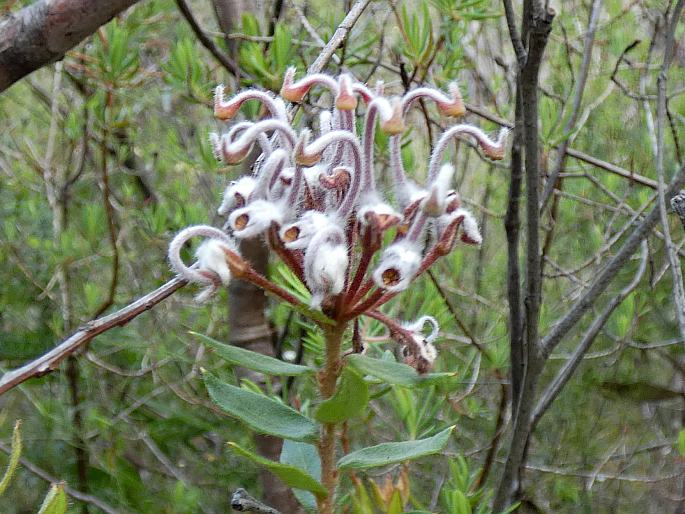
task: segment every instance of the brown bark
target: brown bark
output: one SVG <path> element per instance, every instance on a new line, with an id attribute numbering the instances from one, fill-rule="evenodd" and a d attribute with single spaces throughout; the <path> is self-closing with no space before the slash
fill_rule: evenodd
<path id="1" fill-rule="evenodd" d="M 0 20 L 0 93 L 20 79 L 47 64 L 61 59 L 65 53 L 118 14 L 137 2 L 139 0 L 40 0 L 27 7 Z"/>

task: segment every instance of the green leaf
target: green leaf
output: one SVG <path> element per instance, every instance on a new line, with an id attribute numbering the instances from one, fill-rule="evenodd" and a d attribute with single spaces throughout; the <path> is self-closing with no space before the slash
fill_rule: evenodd
<path id="1" fill-rule="evenodd" d="M 21 421 L 17 420 L 15 424 L 13 432 L 10 456 L 8 465 L 0 483 L 0 495 L 3 494 L 10 482 L 18 465 L 22 448 L 21 431 L 20 433 Z"/>
<path id="2" fill-rule="evenodd" d="M 685 457 L 685 429 L 679 430 L 677 445 L 678 450 L 681 456 Z M 0 492 L 1 494 L 1 489 Z"/>
<path id="3" fill-rule="evenodd" d="M 452 492 L 453 498 L 452 496 L 453 503 L 452 507 L 455 514 L 472 514 L 472 509 L 469 501 L 462 491 L 456 490 Z"/>
<path id="4" fill-rule="evenodd" d="M 232 442 L 228 442 L 229 446 L 237 453 L 251 460 L 257 464 L 268 469 L 272 473 L 282 480 L 285 484 L 291 487 L 312 492 L 318 496 L 323 497 L 327 496 L 327 492 L 324 486 L 320 482 L 307 472 L 295 466 L 281 463 L 264 458 L 249 451 Z"/>
<path id="5" fill-rule="evenodd" d="M 420 375 L 415 369 L 408 365 L 401 363 L 376 359 L 361 355 L 352 355 L 348 357 L 348 363 L 357 370 L 363 373 L 379 379 L 386 383 L 405 386 L 412 386 L 431 385 L 435 383 L 454 376 L 454 373 L 432 373 L 424 375 Z"/>
<path id="6" fill-rule="evenodd" d="M 357 414 L 365 408 L 369 400 L 368 386 L 362 377 L 357 373 L 348 367 L 344 370 L 338 386 L 334 395 L 320 404 L 314 414 L 315 419 L 323 423 L 338 423 L 346 420 Z"/>
<path id="7" fill-rule="evenodd" d="M 431 437 L 425 439 L 410 441 L 384 443 L 374 446 L 361 449 L 346 455 L 338 461 L 338 468 L 343 469 L 360 469 L 383 466 L 441 452 L 446 445 L 454 426 L 452 426 Z"/>
<path id="8" fill-rule="evenodd" d="M 387 510 L 387 514 L 402 514 L 403 508 L 400 491 L 396 488 L 392 496 Z"/>
<path id="9" fill-rule="evenodd" d="M 38 514 L 65 514 L 68 508 L 67 496 L 64 490 L 64 484 L 60 483 L 56 484 L 52 484 L 50 490 L 44 500 Z"/>
<path id="10" fill-rule="evenodd" d="M 284 464 L 292 465 L 305 471 L 317 480 L 320 480 L 321 474 L 321 466 L 316 447 L 310 444 L 295 441 L 285 440 L 281 451 L 280 462 Z M 317 513 L 317 508 L 316 499 L 312 493 L 295 487 L 293 491 L 295 497 L 306 510 L 311 513 Z"/>
<path id="11" fill-rule="evenodd" d="M 315 442 L 318 438 L 318 428 L 314 422 L 288 406 L 260 394 L 245 390 L 222 382 L 209 373 L 204 373 L 204 380 L 211 399 L 221 408 L 230 415 L 242 421 L 258 432 L 288 439 L 309 442 Z"/>
<path id="12" fill-rule="evenodd" d="M 202 334 L 191 332 L 190 333 L 200 338 L 204 344 L 214 349 L 218 356 L 232 364 L 241 366 L 246 368 L 252 370 L 270 375 L 295 376 L 314 372 L 315 370 L 309 367 L 290 363 L 279 360 L 275 358 L 241 348 L 221 343 Z"/>
<path id="13" fill-rule="evenodd" d="M 641 402 L 647 402 L 662 401 L 682 397 L 683 393 L 679 391 L 672 390 L 662 386 L 641 381 L 629 383 L 622 383 L 606 381 L 601 384 L 602 389 L 608 392 L 618 394 L 621 398 Z"/>

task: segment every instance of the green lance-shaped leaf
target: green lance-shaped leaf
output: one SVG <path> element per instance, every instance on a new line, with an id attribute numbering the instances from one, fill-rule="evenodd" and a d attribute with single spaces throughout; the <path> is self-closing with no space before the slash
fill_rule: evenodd
<path id="1" fill-rule="evenodd" d="M 38 514 L 66 514 L 68 507 L 68 503 L 67 496 L 64 490 L 64 484 L 60 483 L 52 484 L 50 490 L 44 500 Z"/>
<path id="2" fill-rule="evenodd" d="M 681 457 L 685 457 L 685 429 L 681 429 L 679 432 L 678 436 L 677 445 L 678 450 Z"/>
<path id="3" fill-rule="evenodd" d="M 10 482 L 15 472 L 18 465 L 22 448 L 22 443 L 20 427 L 21 427 L 21 421 L 17 420 L 15 424 L 13 432 L 10 456 L 8 465 L 0 483 L 0 495 L 3 494 Z"/>
<path id="4" fill-rule="evenodd" d="M 368 386 L 362 377 L 357 373 L 348 367 L 344 370 L 338 387 L 334 395 L 330 398 L 322 402 L 318 407 L 314 415 L 317 420 L 323 423 L 338 423 L 346 420 L 357 414 L 365 408 L 369 400 Z"/>
<path id="5" fill-rule="evenodd" d="M 287 439 L 309 442 L 315 442 L 318 438 L 318 428 L 314 422 L 293 409 L 281 403 L 260 394 L 245 390 L 222 382 L 209 373 L 204 373 L 204 381 L 212 400 L 223 410 L 230 415 L 242 421 L 258 432 Z"/>
<path id="6" fill-rule="evenodd" d="M 285 440 L 281 451 L 280 462 L 283 464 L 291 465 L 303 470 L 316 479 L 320 481 L 321 473 L 321 466 L 316 447 L 310 444 L 295 441 Z M 311 492 L 297 488 L 293 488 L 294 495 L 307 512 L 313 513 L 317 513 L 317 505 L 316 498 Z"/>
<path id="7" fill-rule="evenodd" d="M 383 466 L 438 453 L 446 446 L 454 426 L 452 426 L 431 437 L 425 439 L 409 441 L 384 443 L 374 446 L 361 449 L 348 454 L 338 461 L 338 468 L 343 469 L 360 469 Z"/>
<path id="8" fill-rule="evenodd" d="M 401 363 L 377 359 L 361 355 L 352 355 L 348 357 L 348 363 L 357 370 L 363 373 L 374 377 L 386 383 L 394 385 L 411 386 L 420 386 L 431 385 L 449 378 L 453 377 L 455 373 L 432 373 L 424 375 L 419 374 L 415 369 L 408 365 Z"/>
<path id="9" fill-rule="evenodd" d="M 241 447 L 237 443 L 229 442 L 229 446 L 237 453 L 251 460 L 260 466 L 264 467 L 283 481 L 288 486 L 299 489 L 312 492 L 319 496 L 325 497 L 327 494 L 325 487 L 315 478 L 304 470 L 292 465 L 285 464 L 267 459 L 253 453 Z"/>
<path id="10" fill-rule="evenodd" d="M 639 402 L 652 402 L 669 400 L 683 396 L 682 391 L 677 391 L 655 384 L 642 381 L 638 381 L 629 383 L 622 383 L 609 381 L 601 382 L 601 388 L 607 392 L 616 394 L 623 399 Z"/>
<path id="11" fill-rule="evenodd" d="M 190 333 L 200 338 L 204 344 L 213 349 L 218 356 L 232 364 L 244 367 L 251 370 L 270 375 L 293 376 L 309 373 L 313 373 L 315 370 L 309 367 L 285 362 L 272 357 L 234 346 L 221 343 L 202 334 L 192 332 Z"/>

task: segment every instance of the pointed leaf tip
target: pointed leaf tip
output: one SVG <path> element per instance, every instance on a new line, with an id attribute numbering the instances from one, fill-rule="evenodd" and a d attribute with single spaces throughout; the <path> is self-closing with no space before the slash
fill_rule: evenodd
<path id="1" fill-rule="evenodd" d="M 339 460 L 337 465 L 341 469 L 362 469 L 383 466 L 438 453 L 446 446 L 454 426 L 452 426 L 431 437 L 419 440 L 385 443 L 361 449 L 350 453 Z"/>
<path id="2" fill-rule="evenodd" d="M 318 440 L 319 434 L 317 424 L 312 420 L 304 416 L 295 410 L 281 403 L 266 396 L 224 383 L 209 373 L 204 373 L 204 380 L 211 399 L 223 410 L 228 414 L 244 422 L 257 432 L 293 440 L 308 442 L 314 442 Z"/>

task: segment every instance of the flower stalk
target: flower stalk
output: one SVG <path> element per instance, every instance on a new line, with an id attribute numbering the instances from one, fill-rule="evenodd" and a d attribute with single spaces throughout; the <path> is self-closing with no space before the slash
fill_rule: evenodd
<path id="1" fill-rule="evenodd" d="M 457 117 L 465 112 L 457 84 L 451 84 L 448 93 L 424 86 L 399 97 L 385 98 L 383 86 L 372 90 L 345 74 L 336 78 L 317 73 L 295 81 L 295 69 L 287 70 L 279 98 L 267 92 L 248 90 L 226 100 L 223 87 L 216 88 L 215 113 L 221 120 L 233 120 L 246 99 L 260 100 L 270 117 L 255 123 L 238 121 L 226 134 L 210 136 L 216 156 L 227 164 L 239 164 L 257 143 L 262 152 L 255 165 L 253 175 L 228 184 L 218 212 L 228 220 L 223 230 L 205 226 L 186 228 L 175 237 L 169 248 L 169 261 L 179 276 L 204 287 L 199 299 L 206 300 L 234 277 L 252 282 L 277 299 L 308 315 L 325 335 L 325 357 L 317 377 L 321 400 L 334 397 L 345 362 L 343 349 L 347 344 L 347 329 L 351 322 L 355 328 L 349 353 L 361 352 L 364 346 L 357 319 L 361 316 L 371 317 L 389 328 L 391 338 L 400 346 L 404 362 L 424 374 L 432 368 L 437 352 L 434 343 L 438 333 L 437 321 L 426 315 L 411 323 L 395 321 L 380 310 L 384 305 L 406 289 L 439 258 L 450 253 L 459 243 L 480 244 L 481 238 L 475 218 L 461 206 L 458 193 L 452 189 L 454 166 L 441 163 L 450 140 L 467 135 L 474 138 L 487 157 L 498 160 L 504 156 L 505 132 L 493 139 L 479 129 L 462 123 L 447 129 L 438 142 L 427 166 L 429 180 L 422 187 L 406 178 L 401 153 L 401 138 L 409 122 L 407 113 L 419 98 L 434 101 L 442 115 Z M 257 273 L 239 254 L 234 239 L 262 238 L 311 294 L 308 306 L 298 294 Z M 322 473 L 321 482 L 329 495 L 318 495 L 318 510 L 324 514 L 334 513 L 339 472 L 336 466 L 339 441 L 337 423 L 322 423 L 318 445 Z M 390 165 L 395 188 L 395 199 L 385 197 L 376 186 L 375 133 L 377 126 L 390 136 Z M 327 99 L 331 108 L 318 115 L 319 127 L 295 127 L 287 114 L 284 101 L 301 102 L 313 94 L 321 94 L 318 105 Z M 198 261 L 189 267 L 180 258 L 184 244 L 195 237 L 206 238 L 197 253 Z M 423 333 L 426 323 L 432 328 L 429 336 Z M 392 240 L 384 249 L 383 241 Z"/>

